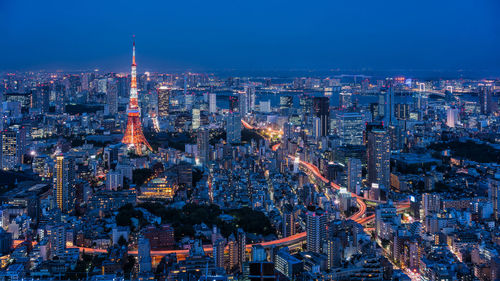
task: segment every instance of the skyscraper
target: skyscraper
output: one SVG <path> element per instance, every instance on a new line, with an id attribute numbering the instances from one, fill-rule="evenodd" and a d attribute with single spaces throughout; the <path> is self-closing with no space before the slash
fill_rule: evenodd
<path id="1" fill-rule="evenodd" d="M 458 109 L 454 108 L 448 108 L 447 111 L 447 118 L 446 125 L 451 128 L 454 128 L 458 121 L 459 115 Z"/>
<path id="2" fill-rule="evenodd" d="M 389 187 L 390 179 L 390 144 L 389 137 L 386 130 L 374 129 L 367 133 L 368 142 L 367 145 L 367 156 L 368 180 L 369 184 L 377 183 L 386 187 Z"/>
<path id="3" fill-rule="evenodd" d="M 217 112 L 216 95 L 215 93 L 210 93 L 209 96 L 209 113 L 212 114 L 216 113 Z"/>
<path id="4" fill-rule="evenodd" d="M 358 194 L 358 186 L 361 186 L 362 176 L 362 169 L 361 160 L 357 158 L 349 158 L 347 163 L 348 177 L 347 185 L 348 191 L 353 193 Z"/>
<path id="5" fill-rule="evenodd" d="M 340 139 L 341 145 L 363 145 L 363 131 L 364 127 L 363 116 L 358 113 L 346 113 L 339 114 L 338 119 L 338 132 Z"/>
<path id="6" fill-rule="evenodd" d="M 133 57 L 131 69 L 131 77 L 130 99 L 127 111 L 128 113 L 128 120 L 126 130 L 123 137 L 122 142 L 127 145 L 131 149 L 135 149 L 136 154 L 141 154 L 146 149 L 153 150 L 147 141 L 144 135 L 142 130 L 142 126 L 140 116 L 140 110 L 138 102 L 137 85 L 136 71 L 135 50 L 135 40 L 133 43 Z"/>
<path id="7" fill-rule="evenodd" d="M 317 210 L 315 211 L 309 211 L 306 215 L 306 220 L 307 250 L 313 252 L 317 253 L 321 253 L 322 245 L 326 237 L 327 233 L 326 224 L 327 226 L 327 215 L 321 210 Z"/>
<path id="8" fill-rule="evenodd" d="M 493 109 L 493 103 L 492 98 L 491 87 L 487 86 L 484 86 L 480 88 L 479 98 L 480 106 L 480 110 L 481 114 L 487 115 L 491 113 Z"/>
<path id="9" fill-rule="evenodd" d="M 200 109 L 196 108 L 193 108 L 192 111 L 192 128 L 193 130 L 197 130 L 200 126 L 201 118 L 200 113 Z"/>
<path id="10" fill-rule="evenodd" d="M 118 87 L 117 83 L 113 78 L 112 80 L 111 78 L 107 80 L 107 87 L 106 96 L 107 104 L 110 116 L 111 115 L 116 115 L 118 111 Z"/>
<path id="11" fill-rule="evenodd" d="M 164 117 L 168 116 L 170 107 L 170 98 L 171 92 L 170 88 L 169 88 L 165 86 L 161 86 L 157 89 L 158 95 L 157 94 L 158 100 L 158 116 L 160 117 Z"/>
<path id="12" fill-rule="evenodd" d="M 149 240 L 143 236 L 140 236 L 138 240 L 138 257 L 139 271 L 140 273 L 144 273 L 151 272 L 152 268 L 151 250 Z"/>
<path id="13" fill-rule="evenodd" d="M 393 124 L 396 121 L 395 116 L 395 110 L 394 106 L 395 102 L 394 94 L 394 90 L 393 86 L 392 81 L 389 81 L 388 86 L 388 88 L 385 93 L 384 98 L 384 122 L 386 126 Z"/>
<path id="14" fill-rule="evenodd" d="M 17 151 L 17 132 L 13 130 L 5 130 L 1 132 L 1 164 L 3 170 L 11 170 L 15 168 L 18 163 Z"/>
<path id="15" fill-rule="evenodd" d="M 295 224 L 295 213 L 292 206 L 288 205 L 284 207 L 283 216 L 283 229 L 282 231 L 283 237 L 288 237 L 294 235 L 295 235 L 296 231 Z"/>
<path id="16" fill-rule="evenodd" d="M 320 119 L 320 136 L 327 136 L 329 132 L 329 98 L 327 97 L 314 97 L 313 102 L 313 109 L 314 115 Z"/>
<path id="17" fill-rule="evenodd" d="M 197 145 L 199 157 L 200 162 L 203 164 L 207 164 L 209 160 L 209 130 L 206 128 L 200 128 L 197 133 Z"/>
<path id="18" fill-rule="evenodd" d="M 237 231 L 237 236 L 238 256 L 238 268 L 239 272 L 243 272 L 243 265 L 246 261 L 246 233 L 242 230 L 244 229 L 239 228 Z"/>
<path id="19" fill-rule="evenodd" d="M 226 133 L 227 143 L 233 144 L 236 143 L 240 143 L 241 141 L 241 116 L 240 114 L 236 112 L 232 112 L 227 115 L 226 120 Z"/>
<path id="20" fill-rule="evenodd" d="M 71 213 L 74 209 L 74 194 L 75 172 L 75 162 L 73 156 L 60 154 L 56 156 L 55 172 L 54 185 L 54 194 L 56 206 L 58 208 L 64 213 Z"/>

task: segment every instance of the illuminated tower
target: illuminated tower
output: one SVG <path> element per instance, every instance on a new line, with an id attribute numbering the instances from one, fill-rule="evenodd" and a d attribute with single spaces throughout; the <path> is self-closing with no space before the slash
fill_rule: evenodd
<path id="1" fill-rule="evenodd" d="M 140 117 L 140 110 L 138 102 L 137 84 L 136 73 L 135 50 L 135 40 L 133 43 L 133 59 L 131 67 L 131 79 L 130 98 L 129 105 L 127 110 L 128 116 L 128 120 L 126 130 L 123 138 L 121 143 L 127 144 L 130 149 L 134 148 L 137 154 L 142 154 L 142 151 L 146 149 L 152 150 L 143 133 L 142 128 Z"/>

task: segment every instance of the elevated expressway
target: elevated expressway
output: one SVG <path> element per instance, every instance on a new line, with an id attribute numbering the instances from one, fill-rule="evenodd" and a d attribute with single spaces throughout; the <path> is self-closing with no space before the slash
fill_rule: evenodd
<path id="1" fill-rule="evenodd" d="M 282 247 L 286 246 L 293 248 L 302 245 L 306 239 L 306 232 L 302 232 L 294 235 L 276 240 L 246 245 L 247 250 L 251 250 L 253 245 L 261 245 L 266 248 L 273 247 Z M 353 220 L 363 225 L 366 225 L 374 221 L 374 215 L 365 216 L 367 206 L 365 202 L 383 203 L 385 202 L 374 200 L 370 200 L 357 195 L 353 193 L 350 195 L 357 199 L 358 211 L 346 219 Z M 300 160 L 300 165 L 305 169 L 309 171 L 312 175 L 326 184 L 328 184 L 334 189 L 339 190 L 340 186 L 327 180 L 320 172 L 316 166 L 310 163 Z M 151 251 L 151 255 L 158 258 L 170 254 L 176 254 L 179 259 L 183 259 L 189 255 L 189 250 L 167 250 L 163 251 Z M 106 253 L 106 249 L 99 249 L 71 246 L 67 248 L 77 248 L 88 254 L 95 254 Z M 404 211 L 405 209 L 409 208 L 409 201 L 397 202 L 396 205 L 398 212 Z M 212 245 L 205 245 L 203 248 L 206 253 L 211 253 L 213 250 Z M 257 129 L 243 120 L 242 121 L 243 126 L 249 129 Z M 128 255 L 137 255 L 137 250 L 130 250 Z M 272 147 L 273 150 L 277 150 L 280 144 L 278 143 Z M 290 158 L 295 159 L 295 156 L 289 155 Z M 368 231 L 372 229 L 364 229 Z"/>

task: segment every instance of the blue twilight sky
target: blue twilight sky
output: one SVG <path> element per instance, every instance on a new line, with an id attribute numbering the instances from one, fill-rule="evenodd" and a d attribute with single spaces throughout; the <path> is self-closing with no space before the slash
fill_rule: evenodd
<path id="1" fill-rule="evenodd" d="M 42 0 L 0 0 L 0 51 L 2 55 L 0 70 L 78 70 L 98 68 L 105 70 L 124 71 L 129 70 L 131 51 L 131 35 L 136 34 L 138 71 L 199 70 L 208 71 L 222 69 L 248 70 L 327 69 L 427 69 L 489 71 L 500 72 L 500 0 L 390 0 L 268 1 L 212 0 L 144 1 L 70 0 L 60 1 Z"/>

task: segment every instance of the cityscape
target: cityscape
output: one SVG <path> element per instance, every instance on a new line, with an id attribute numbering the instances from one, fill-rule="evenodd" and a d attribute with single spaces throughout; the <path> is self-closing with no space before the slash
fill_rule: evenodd
<path id="1" fill-rule="evenodd" d="M 315 68 L 316 62 L 305 68 L 235 68 L 183 67 L 179 70 L 157 70 L 142 60 L 152 48 L 144 30 L 101 43 L 113 49 L 126 49 L 127 56 L 116 72 L 106 64 L 87 69 L 63 67 L 30 69 L 7 62 L 0 70 L 0 281 L 35 280 L 222 280 L 270 281 L 277 280 L 350 280 L 473 281 L 500 280 L 500 68 L 481 67 L 456 70 L 449 65 L 431 70 L 358 68 Z"/>

